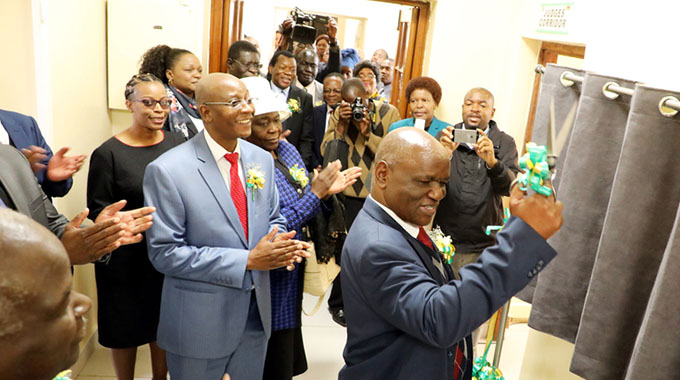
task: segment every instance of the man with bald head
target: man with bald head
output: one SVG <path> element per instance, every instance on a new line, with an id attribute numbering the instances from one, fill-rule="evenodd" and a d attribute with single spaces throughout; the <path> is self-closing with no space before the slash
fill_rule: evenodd
<path id="1" fill-rule="evenodd" d="M 72 282 L 69 257 L 59 239 L 43 226 L 23 215 L 5 208 L 0 209 L 0 295 L 0 380 L 28 379 L 43 380 L 52 379 L 57 373 L 74 365 L 79 353 L 79 342 L 84 338 L 85 316 L 91 306 L 90 298 L 71 290 Z"/>
<path id="2" fill-rule="evenodd" d="M 440 226 L 444 233 L 451 236 L 457 249 L 452 265 L 455 273 L 463 266 L 476 261 L 485 248 L 496 244 L 494 237 L 485 234 L 485 230 L 488 225 L 502 225 L 504 217 L 502 196 L 509 196 L 509 186 L 519 171 L 517 147 L 512 137 L 500 130 L 493 118 L 495 111 L 493 94 L 485 88 L 473 88 L 466 93 L 462 107 L 462 122 L 446 129 L 442 133 L 450 138 L 453 129 L 478 129 L 479 137 L 476 144 L 461 144 L 452 152 L 451 161 L 450 180 L 447 186 L 447 196 L 442 200 L 433 224 Z"/>
<path id="3" fill-rule="evenodd" d="M 296 86 L 302 89 L 312 96 L 312 102 L 313 106 L 319 106 L 323 101 L 323 85 L 318 81 L 316 79 L 319 60 L 315 51 L 311 49 L 304 49 L 296 55 L 296 61 L 297 65 L 296 72 Z"/>
<path id="4" fill-rule="evenodd" d="M 205 127 L 196 137 L 164 154 L 146 167 L 143 189 L 146 204 L 156 206 L 155 223 L 146 235 L 150 259 L 155 268 L 165 275 L 158 332 L 158 343 L 167 353 L 168 369 L 173 380 L 220 379 L 226 372 L 236 379 L 261 380 L 267 343 L 271 328 L 270 284 L 268 270 L 283 267 L 291 269 L 307 255 L 303 243 L 291 239 L 296 231 L 285 232 L 286 221 L 279 213 L 279 201 L 274 178 L 274 163 L 270 154 L 244 140 L 251 133 L 254 105 L 243 82 L 230 74 L 214 73 L 203 77 L 198 83 L 196 93 L 197 102 Z"/>
<path id="5" fill-rule="evenodd" d="M 384 138 L 376 154 L 371 193 L 351 228 L 343 248 L 343 266 L 341 272 L 347 324 L 347 341 L 344 352 L 346 365 L 340 372 L 339 379 L 426 379 L 431 380 L 470 379 L 472 368 L 472 348 L 469 335 L 514 294 L 523 288 L 557 253 L 545 241 L 560 228 L 562 204 L 539 194 L 526 198 L 517 187 L 513 188 L 511 203 L 512 216 L 498 235 L 498 245 L 486 249 L 477 263 L 464 267 L 461 271 L 462 280 L 456 280 L 423 228 L 432 219 L 439 203 L 446 193 L 446 185 L 449 180 L 449 152 L 427 132 L 411 127 L 396 130 Z"/>

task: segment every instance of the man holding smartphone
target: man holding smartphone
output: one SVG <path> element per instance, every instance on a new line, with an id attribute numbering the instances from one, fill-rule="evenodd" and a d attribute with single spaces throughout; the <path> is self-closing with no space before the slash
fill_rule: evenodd
<path id="1" fill-rule="evenodd" d="M 457 276 L 461 267 L 467 264 L 476 262 L 484 249 L 495 244 L 495 238 L 484 233 L 487 225 L 502 225 L 504 216 L 501 196 L 509 196 L 510 184 L 520 170 L 518 164 L 518 152 L 513 138 L 500 130 L 492 118 L 495 111 L 493 93 L 483 88 L 473 88 L 466 93 L 462 107 L 463 122 L 442 131 L 441 142 L 452 151 L 450 173 L 446 196 L 441 201 L 434 219 L 434 226 L 440 226 L 444 234 L 451 236 L 456 252 L 451 265 Z M 470 132 L 476 130 L 472 140 L 465 139 Z"/>

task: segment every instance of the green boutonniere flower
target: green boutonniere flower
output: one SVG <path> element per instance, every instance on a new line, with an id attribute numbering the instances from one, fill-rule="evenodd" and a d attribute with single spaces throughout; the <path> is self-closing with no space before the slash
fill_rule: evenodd
<path id="1" fill-rule="evenodd" d="M 298 168 L 298 164 L 295 164 L 294 166 L 289 169 L 290 175 L 300 184 L 302 188 L 305 188 L 309 182 L 309 179 L 304 169 L 299 167 Z"/>
<path id="2" fill-rule="evenodd" d="M 300 111 L 300 107 L 299 102 L 297 99 L 289 99 L 287 104 L 290 112 L 292 113 L 296 113 Z"/>
<path id="3" fill-rule="evenodd" d="M 444 235 L 439 226 L 435 227 L 428 234 L 441 254 L 443 259 L 446 263 L 451 264 L 453 256 L 455 255 L 455 247 L 452 243 L 452 240 L 450 236 Z"/>

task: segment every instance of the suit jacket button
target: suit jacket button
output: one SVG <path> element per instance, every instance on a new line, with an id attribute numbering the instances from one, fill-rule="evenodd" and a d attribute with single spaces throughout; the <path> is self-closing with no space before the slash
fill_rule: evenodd
<path id="1" fill-rule="evenodd" d="M 528 275 L 529 278 L 532 278 L 533 277 L 533 273 L 531 272 L 529 272 Z"/>
<path id="2" fill-rule="evenodd" d="M 539 266 L 543 266 L 544 265 L 544 261 L 543 260 L 539 260 L 538 263 Z"/>

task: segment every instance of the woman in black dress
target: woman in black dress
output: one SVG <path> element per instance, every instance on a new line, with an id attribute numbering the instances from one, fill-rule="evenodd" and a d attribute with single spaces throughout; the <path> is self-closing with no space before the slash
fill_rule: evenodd
<path id="1" fill-rule="evenodd" d="M 156 345 L 156 332 L 158 323 L 163 276 L 152 267 L 147 254 L 146 243 L 144 239 L 139 243 L 120 247 L 112 254 L 105 256 L 95 263 L 98 303 L 99 343 L 111 349 L 114 367 L 119 380 L 133 380 L 137 347 L 148 343 L 150 347 L 154 380 L 166 379 L 167 369 L 164 351 Z M 127 83 L 125 91 L 126 105 L 133 115 L 133 125 L 108 140 L 95 150 L 91 157 L 87 190 L 87 201 L 90 211 L 89 218 L 94 220 L 104 207 L 119 199 L 127 199 L 125 210 L 143 207 L 142 183 L 146 165 L 162 154 L 185 141 L 183 136 L 162 130 L 170 104 L 165 88 L 160 80 L 151 74 L 137 74 Z"/>

